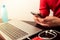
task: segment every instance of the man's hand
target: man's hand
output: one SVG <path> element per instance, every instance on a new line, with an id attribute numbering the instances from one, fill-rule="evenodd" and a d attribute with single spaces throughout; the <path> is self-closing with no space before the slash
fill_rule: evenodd
<path id="1" fill-rule="evenodd" d="M 44 23 L 44 18 L 41 18 L 35 15 L 34 14 L 34 18 L 35 22 L 43 26 L 47 26 L 49 25 Z"/>
<path id="2" fill-rule="evenodd" d="M 56 26 L 60 26 L 60 18 L 53 16 L 48 16 L 45 18 L 44 19 L 45 24 L 47 24 L 52 27 Z"/>
<path id="3" fill-rule="evenodd" d="M 43 26 L 51 27 L 60 26 L 60 18 L 53 16 L 47 16 L 46 18 L 42 18 L 35 16 L 34 17 L 35 22 Z"/>

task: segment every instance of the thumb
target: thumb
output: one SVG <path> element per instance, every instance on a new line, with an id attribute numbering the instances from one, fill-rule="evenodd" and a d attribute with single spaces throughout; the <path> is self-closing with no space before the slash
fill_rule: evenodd
<path id="1" fill-rule="evenodd" d="M 45 20 L 42 18 L 38 18 L 39 21 L 42 22 Z"/>

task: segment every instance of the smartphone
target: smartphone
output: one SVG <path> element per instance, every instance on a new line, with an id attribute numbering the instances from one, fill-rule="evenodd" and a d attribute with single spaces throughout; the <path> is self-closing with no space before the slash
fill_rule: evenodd
<path id="1" fill-rule="evenodd" d="M 31 13 L 32 15 L 36 15 L 37 17 L 44 18 L 41 14 L 36 14 L 32 12 Z"/>

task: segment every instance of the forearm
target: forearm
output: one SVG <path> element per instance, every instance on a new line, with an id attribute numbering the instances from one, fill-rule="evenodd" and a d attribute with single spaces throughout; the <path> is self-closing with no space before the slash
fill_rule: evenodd
<path id="1" fill-rule="evenodd" d="M 47 16 L 44 20 L 46 24 L 50 25 L 48 26 L 54 26 L 52 27 L 59 26 L 60 26 L 60 18 L 53 16 Z"/>

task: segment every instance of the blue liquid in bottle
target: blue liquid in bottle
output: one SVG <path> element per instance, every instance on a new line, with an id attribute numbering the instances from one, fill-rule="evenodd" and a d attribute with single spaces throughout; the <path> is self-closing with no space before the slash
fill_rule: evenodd
<path id="1" fill-rule="evenodd" d="M 3 5 L 2 10 L 2 19 L 3 23 L 7 23 L 8 21 L 8 16 L 7 11 L 5 5 Z"/>

